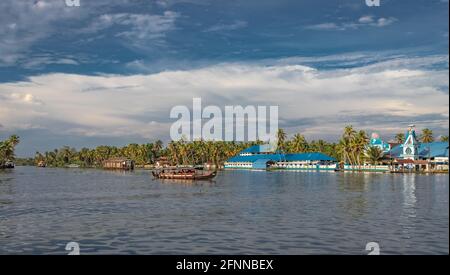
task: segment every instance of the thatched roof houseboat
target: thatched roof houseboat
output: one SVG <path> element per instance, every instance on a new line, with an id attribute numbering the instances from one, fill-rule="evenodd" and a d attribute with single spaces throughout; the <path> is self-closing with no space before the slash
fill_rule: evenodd
<path id="1" fill-rule="evenodd" d="M 161 157 L 156 160 L 155 165 L 157 168 L 161 168 L 170 167 L 170 162 L 168 158 L 166 157 Z"/>
<path id="2" fill-rule="evenodd" d="M 112 169 L 129 170 L 133 170 L 135 165 L 134 161 L 130 159 L 121 157 L 115 157 L 117 158 L 112 158 L 108 159 L 103 162 L 103 168 L 106 169 Z"/>

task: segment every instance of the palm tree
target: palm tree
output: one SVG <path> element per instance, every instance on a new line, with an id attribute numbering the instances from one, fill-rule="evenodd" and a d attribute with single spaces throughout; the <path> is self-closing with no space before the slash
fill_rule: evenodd
<path id="1" fill-rule="evenodd" d="M 277 150 L 284 152 L 286 148 L 285 147 L 286 143 L 287 135 L 283 129 L 281 127 L 277 132 Z"/>
<path id="2" fill-rule="evenodd" d="M 433 131 L 427 128 L 426 128 L 422 130 L 422 134 L 420 139 L 422 143 L 430 143 L 434 141 L 433 132 Z"/>
<path id="3" fill-rule="evenodd" d="M 347 162 L 351 165 L 352 165 L 356 164 L 357 160 L 356 159 L 356 154 L 355 154 L 357 150 L 358 142 L 356 139 L 356 132 L 351 125 L 349 125 L 344 128 L 344 131 L 341 140 L 339 144 L 339 150 L 345 163 Z"/>
<path id="4" fill-rule="evenodd" d="M 178 165 L 179 163 L 179 158 L 178 147 L 177 142 L 173 141 L 171 141 L 168 145 L 168 156 L 173 165 Z"/>
<path id="5" fill-rule="evenodd" d="M 346 163 L 348 162 L 352 166 L 356 165 L 361 166 L 362 162 L 361 159 L 364 155 L 364 152 L 369 142 L 369 139 L 365 131 L 359 130 L 361 131 L 356 132 L 351 125 L 345 127 L 342 137 L 339 143 L 336 147 L 339 155 L 340 155 L 342 160 Z"/>
<path id="6" fill-rule="evenodd" d="M 372 165 L 376 165 L 378 162 L 383 156 L 384 155 L 382 150 L 378 147 L 374 146 L 370 146 L 365 152 L 365 156 L 366 158 Z"/>
<path id="7" fill-rule="evenodd" d="M 441 136 L 440 139 L 441 142 L 449 142 L 449 136 L 448 135 L 446 136 Z"/>
<path id="8" fill-rule="evenodd" d="M 291 153 L 295 153 L 306 152 L 308 147 L 308 144 L 304 136 L 298 133 L 294 135 L 290 143 L 290 151 Z"/>
<path id="9" fill-rule="evenodd" d="M 0 142 L 0 167 L 2 167 L 5 163 L 9 161 L 13 161 L 15 158 L 15 148 L 20 141 L 19 137 L 16 135 L 11 135 L 8 139 L 2 142 Z"/>
<path id="10" fill-rule="evenodd" d="M 365 131 L 361 130 L 357 133 L 357 134 L 355 138 L 355 153 L 357 161 L 359 166 L 361 166 L 361 157 L 362 157 L 367 146 L 369 142 L 369 139 Z"/>
<path id="11" fill-rule="evenodd" d="M 355 138 L 356 132 L 353 128 L 353 126 L 351 125 L 347 125 L 344 129 L 344 131 L 343 138 L 349 140 L 351 140 Z"/>
<path id="12" fill-rule="evenodd" d="M 341 159 L 345 165 L 346 162 L 347 163 L 349 163 L 351 165 L 353 165 L 352 160 L 350 156 L 350 143 L 348 139 L 342 138 L 337 146 L 337 150 L 339 154 L 340 156 L 341 154 Z"/>
<path id="13" fill-rule="evenodd" d="M 12 146 L 15 146 L 19 144 L 20 140 L 20 138 L 16 135 L 11 135 L 9 139 L 8 138 L 7 142 L 11 143 Z"/>
<path id="14" fill-rule="evenodd" d="M 316 142 L 314 142 L 315 146 L 315 151 L 322 152 L 322 153 L 326 153 L 326 147 L 328 146 L 327 142 L 323 141 L 325 140 L 320 139 Z"/>
<path id="15" fill-rule="evenodd" d="M 395 135 L 395 139 L 396 143 L 401 143 L 401 144 L 405 142 L 405 137 L 404 133 L 399 133 Z"/>
<path id="16" fill-rule="evenodd" d="M 161 140 L 157 140 L 153 145 L 151 150 L 152 156 L 152 162 L 154 163 L 157 158 L 160 157 L 161 153 L 161 151 L 163 148 L 163 142 Z"/>

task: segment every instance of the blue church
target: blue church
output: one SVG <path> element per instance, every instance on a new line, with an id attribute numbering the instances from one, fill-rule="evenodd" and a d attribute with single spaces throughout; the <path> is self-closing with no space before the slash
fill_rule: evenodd
<path id="1" fill-rule="evenodd" d="M 399 160 L 408 160 L 412 163 L 420 163 L 421 160 L 426 161 L 431 164 L 438 165 L 447 165 L 448 170 L 449 146 L 449 142 L 439 142 L 423 143 L 419 142 L 415 129 L 415 125 L 411 125 L 405 135 L 405 139 L 404 143 L 397 146 L 391 149 L 389 153 L 391 158 Z"/>
<path id="2" fill-rule="evenodd" d="M 383 150 L 384 156 L 384 163 L 392 163 L 392 167 L 389 167 L 390 170 L 402 170 L 406 169 L 413 170 L 422 170 L 426 171 L 435 170 L 444 170 L 448 171 L 449 149 L 449 142 L 436 142 L 424 143 L 420 142 L 417 133 L 416 135 L 415 125 L 409 125 L 409 127 L 405 134 L 405 141 L 401 144 L 392 145 L 384 142 L 377 136 L 372 136 L 369 146 L 376 146 Z"/>

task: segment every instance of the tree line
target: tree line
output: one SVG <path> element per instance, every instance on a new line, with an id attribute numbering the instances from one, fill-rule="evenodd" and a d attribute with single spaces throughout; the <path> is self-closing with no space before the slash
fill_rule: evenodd
<path id="1" fill-rule="evenodd" d="M 80 150 L 67 146 L 42 153 L 36 151 L 35 158 L 22 160 L 18 164 L 34 165 L 42 162 L 51 167 L 63 167 L 75 163 L 81 167 L 100 167 L 105 160 L 115 157 L 125 157 L 134 160 L 137 166 L 154 165 L 158 159 L 163 157 L 172 165 L 200 165 L 206 163 L 221 165 L 228 159 L 236 155 L 241 151 L 251 146 L 264 143 L 260 141 L 250 142 L 203 141 L 205 140 L 187 141 L 182 139 L 178 141 L 171 141 L 164 147 L 163 142 L 159 140 L 155 142 L 143 144 L 131 144 L 121 147 L 103 145 L 92 149 L 84 148 Z M 302 134 L 298 133 L 289 138 L 283 129 L 279 129 L 277 133 L 277 151 L 281 153 L 291 153 L 320 152 L 335 158 L 339 161 L 353 165 L 361 165 L 366 162 L 375 164 L 383 157 L 383 153 L 378 147 L 368 147 L 369 138 L 366 132 L 362 130 L 356 130 L 351 126 L 345 126 L 339 142 L 329 142 L 320 139 L 308 141 Z M 423 129 L 420 139 L 421 142 L 434 142 L 433 132 L 429 129 Z M 17 138 L 1 143 L 9 148 L 18 142 L 18 136 Z M 395 135 L 395 142 L 403 143 L 405 138 L 404 133 Z M 440 141 L 448 141 L 448 136 L 443 136 Z M 9 159 L 13 154 L 10 149 L 5 151 L 9 153 Z"/>

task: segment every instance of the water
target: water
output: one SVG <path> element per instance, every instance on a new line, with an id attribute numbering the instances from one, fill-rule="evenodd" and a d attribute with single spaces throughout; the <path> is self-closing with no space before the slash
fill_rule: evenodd
<path id="1" fill-rule="evenodd" d="M 193 183 L 151 180 L 150 171 L 117 172 L 88 169 L 65 169 L 18 167 L 14 171 L 0 171 L 0 254 L 67 254 L 65 247 L 69 241 L 79 242 L 81 254 L 367 254 L 365 247 L 368 242 L 378 242 L 381 254 L 449 254 L 449 175 L 353 174 L 349 173 L 284 171 L 279 172 L 229 171 L 220 172 L 214 182 Z"/>

